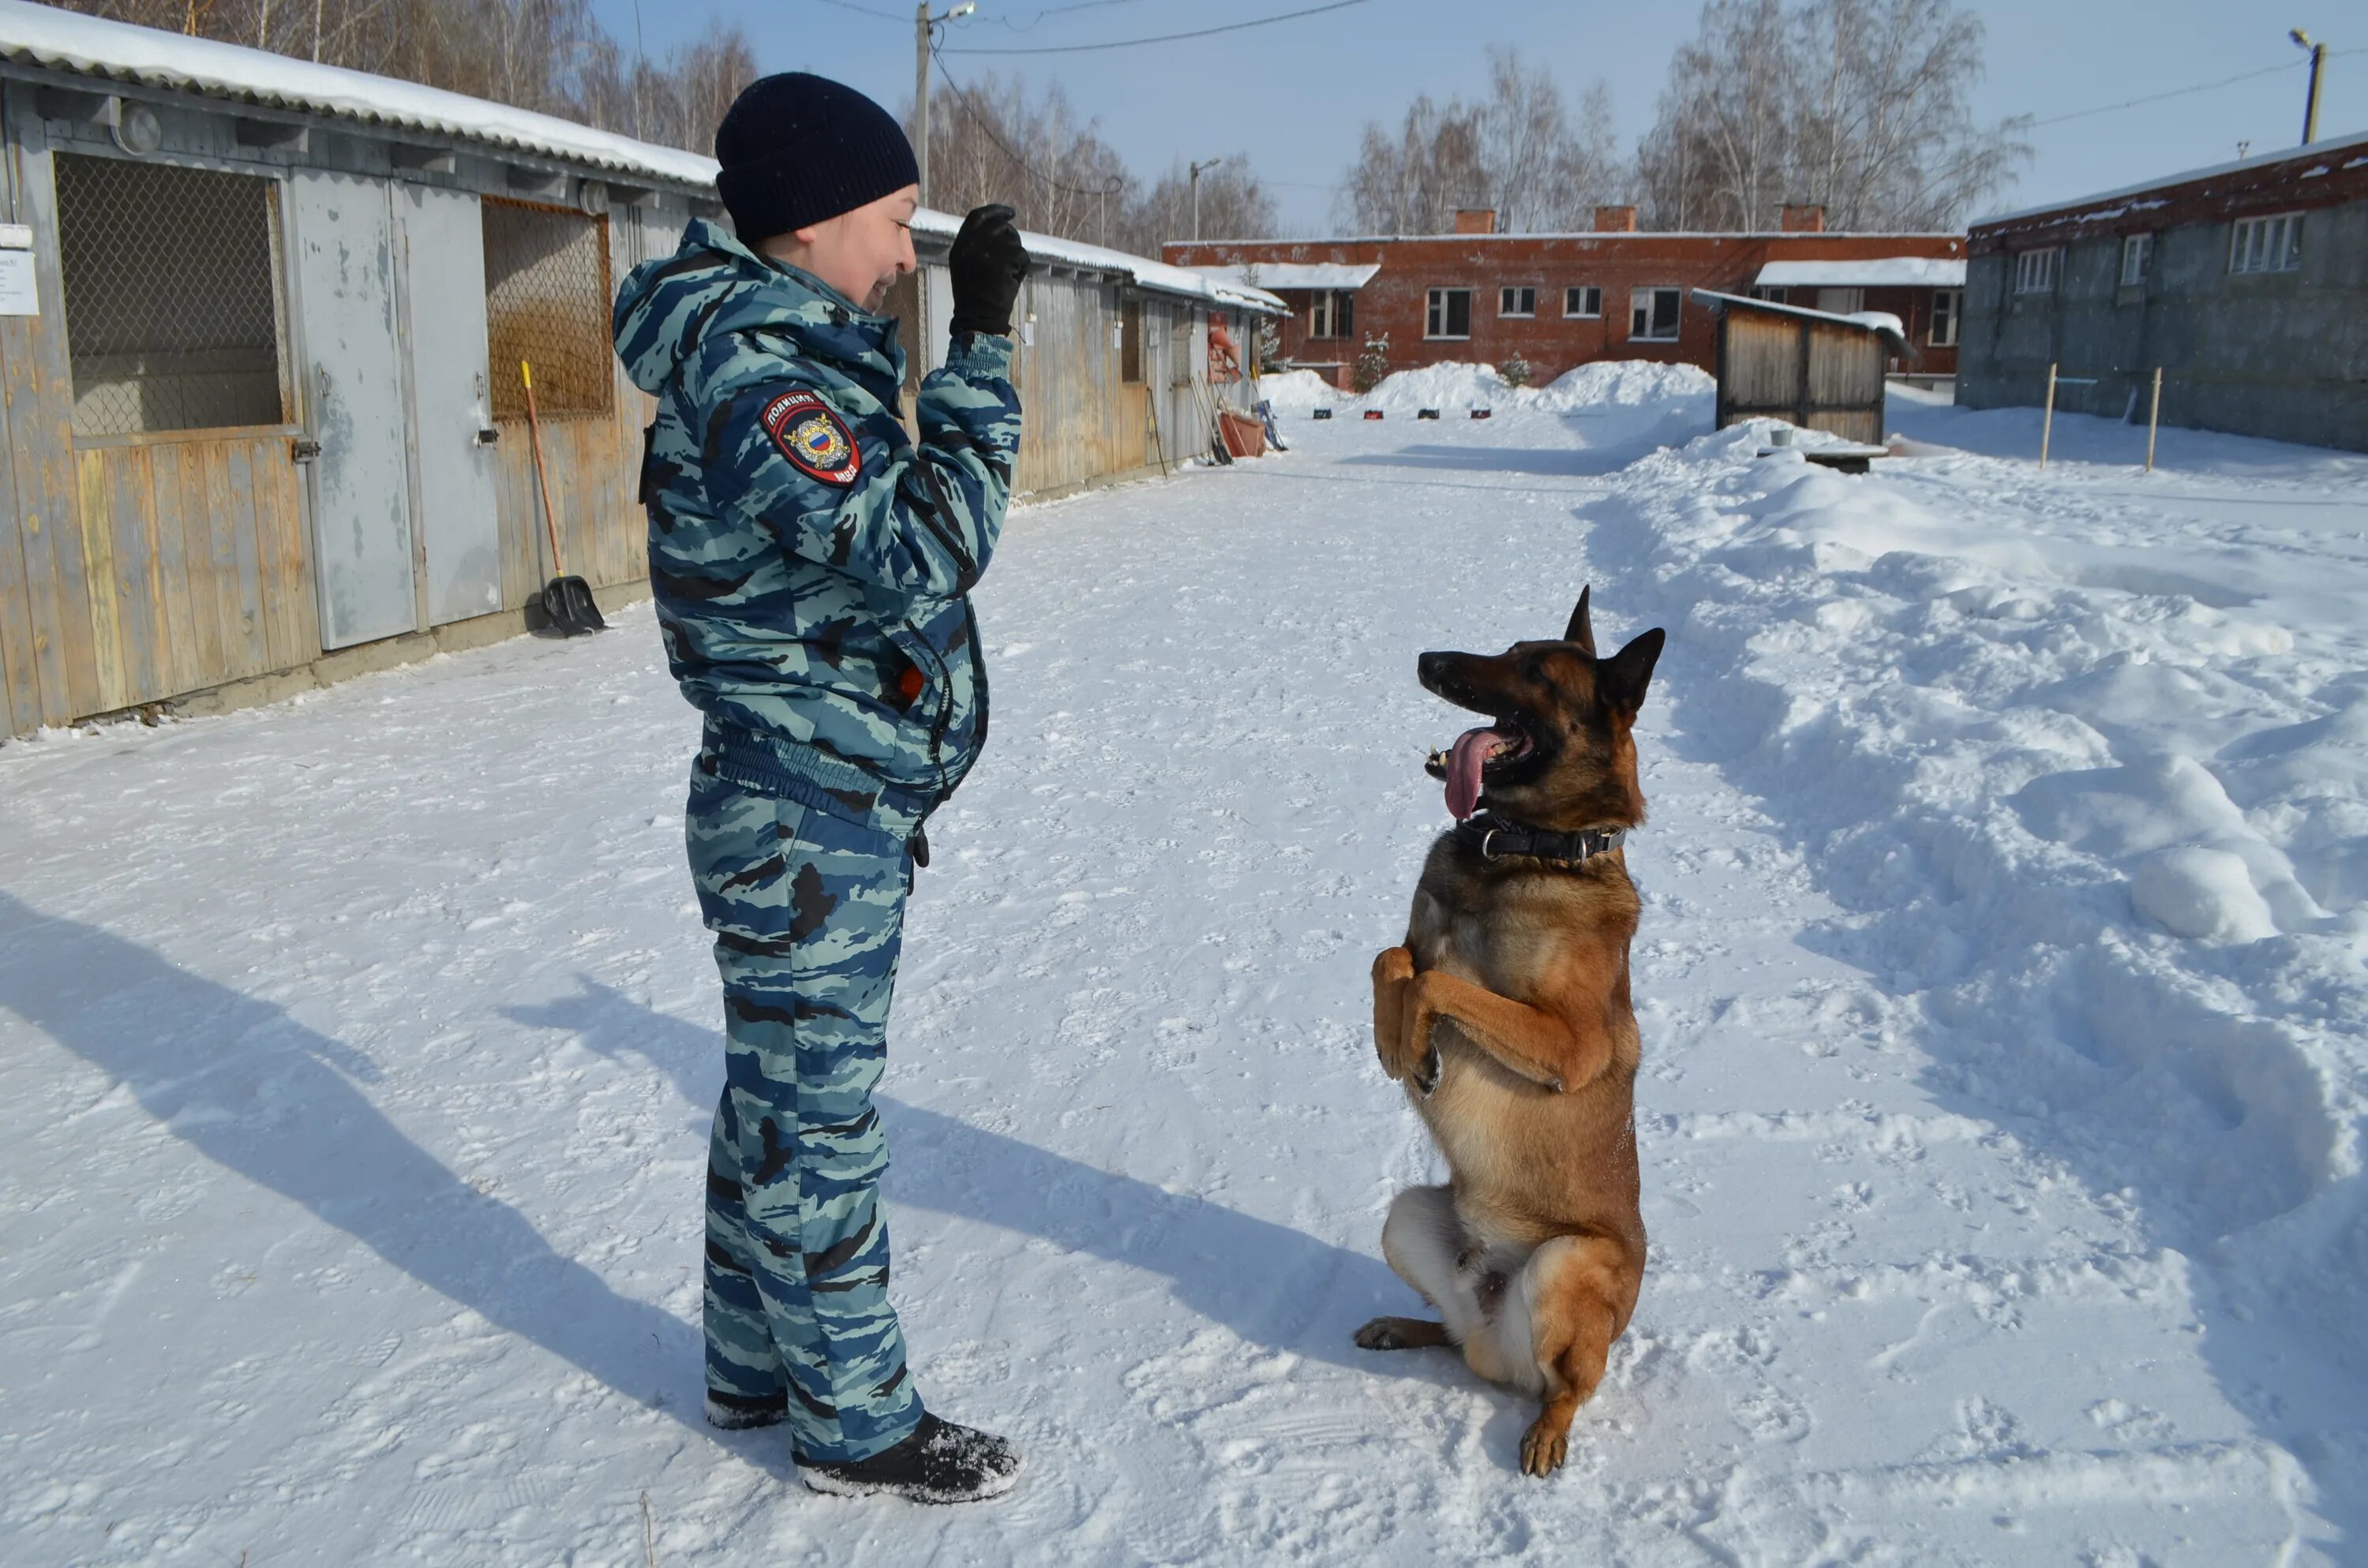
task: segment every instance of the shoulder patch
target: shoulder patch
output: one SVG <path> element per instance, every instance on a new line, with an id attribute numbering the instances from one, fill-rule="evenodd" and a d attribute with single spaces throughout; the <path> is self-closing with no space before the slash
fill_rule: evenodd
<path id="1" fill-rule="evenodd" d="M 797 390 L 777 394 L 765 404 L 760 421 L 783 456 L 803 472 L 827 483 L 848 487 L 860 477 L 861 463 L 856 442 L 847 425 L 823 398 L 810 391 Z"/>

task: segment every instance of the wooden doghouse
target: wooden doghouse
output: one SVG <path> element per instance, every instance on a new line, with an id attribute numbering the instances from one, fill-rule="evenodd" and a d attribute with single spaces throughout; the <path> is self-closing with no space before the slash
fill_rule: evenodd
<path id="1" fill-rule="evenodd" d="M 1723 428 L 1753 417 L 1772 417 L 1873 446 L 1884 438 L 1885 370 L 1890 360 L 1917 358 L 1896 318 L 1876 313 L 1844 315 L 1748 297 L 1696 289 L 1692 297 L 1717 316 L 1716 427 Z"/>

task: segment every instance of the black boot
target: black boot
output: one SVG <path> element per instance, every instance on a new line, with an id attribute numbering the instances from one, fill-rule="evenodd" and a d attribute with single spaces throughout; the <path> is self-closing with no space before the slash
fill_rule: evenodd
<path id="1" fill-rule="evenodd" d="M 1015 1485 L 1020 1463 L 1019 1453 L 1008 1440 L 982 1431 L 949 1423 L 925 1412 L 916 1428 L 899 1445 L 860 1461 L 830 1463 L 799 1460 L 802 1477 L 809 1489 L 839 1496 L 884 1493 L 924 1503 L 951 1503 L 993 1498 Z"/>

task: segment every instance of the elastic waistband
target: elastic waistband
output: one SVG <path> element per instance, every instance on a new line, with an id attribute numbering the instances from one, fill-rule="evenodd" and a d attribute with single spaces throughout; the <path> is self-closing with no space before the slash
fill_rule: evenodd
<path id="1" fill-rule="evenodd" d="M 810 745 L 751 731 L 709 716 L 703 728 L 702 760 L 712 758 L 712 774 L 747 790 L 797 802 L 836 817 L 882 831 L 900 840 L 909 839 L 938 802 L 935 794 L 884 783 L 852 764 L 829 756 Z"/>

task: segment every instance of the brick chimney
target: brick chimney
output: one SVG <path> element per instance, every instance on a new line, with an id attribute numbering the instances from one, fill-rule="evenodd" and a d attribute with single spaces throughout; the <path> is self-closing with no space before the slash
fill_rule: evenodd
<path id="1" fill-rule="evenodd" d="M 1780 229 L 1786 233 L 1825 233 L 1825 211 L 1822 204 L 1786 203 L 1782 208 Z"/>
<path id="2" fill-rule="evenodd" d="M 1453 232 L 1458 234 L 1493 234 L 1496 231 L 1496 209 L 1458 209 L 1455 214 Z"/>
<path id="3" fill-rule="evenodd" d="M 1633 205 L 1599 205 L 1594 210 L 1593 228 L 1596 233 L 1636 233 L 1638 226 L 1637 218 L 1638 209 Z"/>

